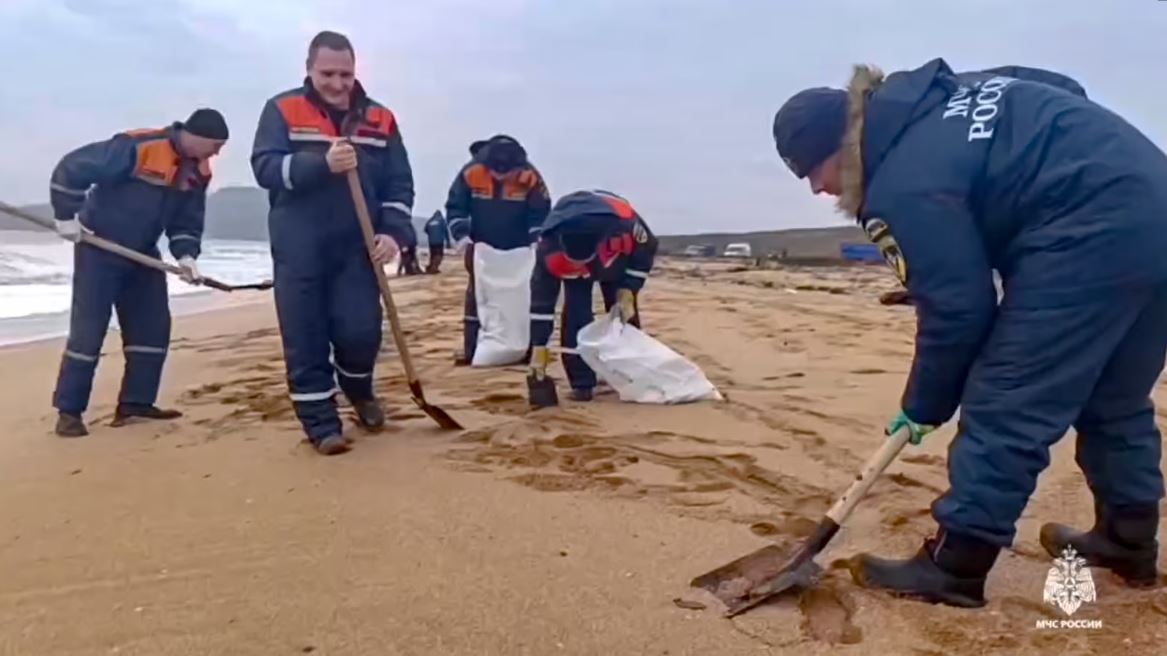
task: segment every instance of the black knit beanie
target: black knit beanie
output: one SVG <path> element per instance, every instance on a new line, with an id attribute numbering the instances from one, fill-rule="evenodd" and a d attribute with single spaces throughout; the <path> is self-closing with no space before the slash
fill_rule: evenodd
<path id="1" fill-rule="evenodd" d="M 184 129 L 189 133 L 196 136 L 217 140 L 227 140 L 229 135 L 228 128 L 224 118 L 217 110 L 206 108 L 200 108 L 193 112 L 183 125 Z"/>

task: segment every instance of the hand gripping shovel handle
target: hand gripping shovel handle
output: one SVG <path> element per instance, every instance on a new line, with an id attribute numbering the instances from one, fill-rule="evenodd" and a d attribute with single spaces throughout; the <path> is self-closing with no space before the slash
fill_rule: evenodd
<path id="1" fill-rule="evenodd" d="M 352 169 L 347 172 L 347 180 L 354 205 L 357 212 L 368 254 L 378 282 L 393 336 L 406 373 L 407 379 L 414 402 L 443 428 L 449 430 L 459 430 L 463 427 L 443 410 L 426 402 L 420 381 L 416 374 L 408 347 L 401 329 L 398 315 L 383 268 L 374 261 L 375 243 L 372 223 L 357 169 Z"/>
<path id="2" fill-rule="evenodd" d="M 79 237 L 82 241 L 92 246 L 115 254 L 150 268 L 180 276 L 185 272 L 179 267 L 146 255 L 88 232 L 83 231 Z M 55 231 L 55 227 L 50 221 L 21 210 L 0 201 L 0 211 L 10 215 L 30 222 L 51 231 Z M 231 286 L 211 278 L 203 277 L 200 283 L 206 286 L 221 291 L 230 292 L 239 289 L 266 289 L 272 286 L 269 282 L 250 285 Z"/>

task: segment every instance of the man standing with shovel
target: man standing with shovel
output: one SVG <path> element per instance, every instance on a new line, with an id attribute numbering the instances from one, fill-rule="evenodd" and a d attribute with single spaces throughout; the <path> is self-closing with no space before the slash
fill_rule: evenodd
<path id="1" fill-rule="evenodd" d="M 863 227 L 907 287 L 918 313 L 916 348 L 907 386 L 888 433 L 909 432 L 914 444 L 961 409 L 958 431 L 949 452 L 949 489 L 932 506 L 939 530 L 913 558 L 892 561 L 861 554 L 851 565 L 858 583 L 929 601 L 968 607 L 984 605 L 984 584 L 1001 548 L 1011 545 L 1017 522 L 1049 460 L 1049 449 L 1073 426 L 1077 433 L 1077 459 L 1095 499 L 1095 525 L 1088 533 L 1049 523 L 1041 528 L 1041 543 L 1052 556 L 1071 546 L 1092 565 L 1111 569 L 1133 587 L 1155 584 L 1160 500 L 1164 495 L 1160 435 L 1150 394 L 1164 365 L 1167 337 L 1167 157 L 1132 125 L 1086 98 L 1076 83 L 1054 73 L 1018 67 L 957 74 L 938 58 L 917 69 L 885 76 L 874 68 L 857 66 L 848 90 L 817 88 L 795 94 L 776 115 L 773 132 L 779 154 L 798 178 L 807 178 L 813 191 L 839 196 L 839 208 Z M 999 270 L 1005 293 L 999 305 L 992 271 Z"/>
<path id="2" fill-rule="evenodd" d="M 113 425 L 119 426 L 134 418 L 165 420 L 181 417 L 180 411 L 156 408 L 155 404 L 169 344 L 171 321 L 165 274 L 80 241 L 83 231 L 156 259 L 158 239 L 164 234 L 188 284 L 200 280 L 196 261 L 201 252 L 206 192 L 211 176 L 209 162 L 229 139 L 225 119 L 214 109 L 198 109 L 186 121 L 159 129 L 132 130 L 79 148 L 64 156 L 53 172 L 50 185 L 52 206 L 58 233 L 75 244 L 70 330 L 52 403 L 59 413 L 55 431 L 60 437 L 79 437 L 89 434 L 82 417 L 88 406 L 93 380 L 113 308 L 117 310 L 126 361 L 125 371 Z"/>
<path id="3" fill-rule="evenodd" d="M 356 168 L 368 207 L 375 208 L 373 259 L 381 267 L 396 254 L 395 236 L 408 245 L 414 189 L 410 163 L 394 113 L 368 97 L 354 75 L 355 53 L 347 37 L 333 32 L 321 32 L 310 43 L 307 59 L 308 75 L 302 86 L 276 95 L 266 103 L 257 128 L 251 162 L 258 184 L 269 191 L 271 206 L 269 220 L 275 279 L 275 295 L 292 402 L 307 436 L 319 454 L 334 455 L 348 450 L 334 398 L 338 385 L 353 406 L 363 427 L 374 430 L 383 426 L 386 415 L 374 394 L 373 371 L 382 340 L 382 317 L 379 286 L 345 175 Z"/>

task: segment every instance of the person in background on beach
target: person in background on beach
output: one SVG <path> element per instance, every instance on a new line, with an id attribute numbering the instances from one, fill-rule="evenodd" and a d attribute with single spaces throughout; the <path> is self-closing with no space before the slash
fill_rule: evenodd
<path id="1" fill-rule="evenodd" d="M 441 263 L 443 259 L 445 250 L 451 243 L 447 222 L 439 209 L 428 221 L 425 226 L 429 251 L 429 258 L 426 270 L 426 274 L 435 274 L 439 273 Z"/>
<path id="2" fill-rule="evenodd" d="M 592 296 L 595 283 L 600 284 L 606 311 L 618 306 L 621 320 L 639 328 L 638 296 L 653 267 L 658 241 L 645 222 L 627 200 L 611 192 L 596 190 L 574 192 L 560 199 L 549 214 L 538 239 L 536 261 L 531 284 L 531 342 L 530 374 L 537 379 L 544 379 L 550 360 L 549 342 L 554 326 L 554 314 L 562 285 L 565 297 L 560 329 L 563 365 L 572 388 L 572 399 L 579 401 L 591 401 L 596 383 L 596 375 L 575 351 L 578 331 L 593 321 Z"/>
<path id="3" fill-rule="evenodd" d="M 351 443 L 344 436 L 334 397 L 341 390 L 355 409 L 360 424 L 371 431 L 382 428 L 386 415 L 374 393 L 373 370 L 382 340 L 382 312 L 379 289 L 346 179 L 347 172 L 357 169 L 374 219 L 376 264 L 381 267 L 395 256 L 397 243 L 409 244 L 414 187 L 410 162 L 393 112 L 368 97 L 354 75 L 355 53 L 347 37 L 327 30 L 312 39 L 307 55 L 307 76 L 302 86 L 278 94 L 265 103 L 256 131 L 251 161 L 257 183 L 269 192 L 271 245 L 274 268 L 274 290 L 291 398 L 297 415 L 308 438 L 320 454 L 333 455 L 346 451 Z"/>
<path id="4" fill-rule="evenodd" d="M 421 275 L 423 273 L 418 263 L 417 252 L 417 238 L 411 224 L 408 228 L 407 235 L 404 227 L 396 233 L 402 237 L 399 239 L 395 237 L 400 249 L 400 256 L 397 274 L 403 276 Z"/>
<path id="5" fill-rule="evenodd" d="M 113 308 L 117 310 L 126 363 L 113 425 L 119 426 L 134 418 L 169 420 L 183 416 L 180 411 L 155 407 L 170 340 L 171 322 L 166 274 L 80 242 L 82 230 L 159 259 L 158 240 L 165 233 L 169 248 L 184 273 L 183 280 L 193 284 L 200 279 L 196 262 L 201 252 L 207 186 L 211 178 L 209 162 L 228 140 L 228 129 L 222 114 L 210 108 L 194 111 L 185 123 L 176 122 L 166 128 L 133 130 L 75 149 L 62 158 L 51 175 L 50 194 L 58 234 L 75 243 L 70 329 L 52 402 L 59 413 L 55 431 L 60 437 L 79 437 L 89 434 L 83 418 L 90 399 L 94 377 Z"/>
<path id="6" fill-rule="evenodd" d="M 479 332 L 473 265 L 474 242 L 484 242 L 497 250 L 509 250 L 531 246 L 536 241 L 539 230 L 550 208 L 549 192 L 539 171 L 529 162 L 527 152 L 517 140 L 507 135 L 497 135 L 487 140 L 474 142 L 470 147 L 471 161 L 462 168 L 450 187 L 446 206 L 449 230 L 458 248 L 464 250 L 464 260 L 469 276 L 465 297 L 463 350 L 455 359 L 458 365 L 469 365 L 473 360 Z"/>
<path id="7" fill-rule="evenodd" d="M 908 289 L 917 311 L 915 353 L 901 407 L 886 432 L 909 428 L 914 444 L 962 409 L 957 432 L 948 453 L 949 488 L 931 507 L 939 529 L 912 559 L 888 560 L 861 554 L 850 566 L 857 583 L 932 602 L 969 607 L 984 606 L 984 584 L 1000 550 L 1014 541 L 1015 526 L 1049 460 L 1049 450 L 1073 425 L 1077 434 L 1077 461 L 1094 496 L 1095 525 L 1086 533 L 1056 523 L 1041 526 L 1040 542 L 1055 557 L 1070 545 L 1092 565 L 1110 569 L 1134 587 L 1156 583 L 1158 504 L 1164 494 L 1160 436 L 1151 395 L 1167 354 L 1167 184 L 1167 156 L 1122 118 L 1087 99 L 1080 85 L 1056 73 L 1019 67 L 955 74 L 941 58 L 919 68 L 886 76 L 872 67 L 857 66 L 848 89 L 809 88 L 790 98 L 776 114 L 773 132 L 779 154 L 798 178 L 807 178 L 813 191 L 839 196 L 839 209 L 859 222 Z M 992 270 L 1000 272 L 1004 294 L 999 304 Z"/>

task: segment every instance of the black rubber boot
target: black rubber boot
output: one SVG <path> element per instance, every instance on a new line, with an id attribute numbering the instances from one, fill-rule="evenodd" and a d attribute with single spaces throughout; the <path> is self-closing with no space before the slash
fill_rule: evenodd
<path id="1" fill-rule="evenodd" d="M 375 399 L 356 402 L 353 405 L 357 415 L 359 422 L 365 429 L 374 431 L 379 430 L 384 427 L 386 420 L 386 415 L 379 401 Z"/>
<path id="2" fill-rule="evenodd" d="M 333 435 L 313 443 L 315 450 L 322 455 L 329 456 L 340 454 L 349 450 L 350 444 L 345 438 L 339 435 Z"/>
<path id="3" fill-rule="evenodd" d="M 580 402 L 589 402 L 593 400 L 594 396 L 594 388 L 573 388 L 571 394 L 572 400 Z"/>
<path id="4" fill-rule="evenodd" d="M 1133 587 L 1149 587 L 1158 583 L 1159 575 L 1157 570 L 1159 509 L 1158 504 L 1151 504 L 1109 508 L 1095 501 L 1095 525 L 1088 532 L 1081 532 L 1063 524 L 1049 523 L 1042 526 L 1040 532 L 1040 542 L 1050 556 L 1059 557 L 1067 546 L 1072 546 L 1089 566 L 1109 569 Z"/>
<path id="5" fill-rule="evenodd" d="M 81 417 L 79 416 L 61 412 L 58 417 L 55 429 L 55 433 L 60 437 L 71 438 L 87 436 L 89 433 Z"/>
<path id="6" fill-rule="evenodd" d="M 935 538 L 929 538 L 915 556 L 906 560 L 892 560 L 861 554 L 850 560 L 849 567 L 855 582 L 864 587 L 885 590 L 894 595 L 934 603 L 966 608 L 978 608 L 985 605 L 984 588 L 987 576 L 1000 552 L 1000 547 L 986 543 L 974 538 L 940 530 Z"/>
<path id="7" fill-rule="evenodd" d="M 116 410 L 114 419 L 110 424 L 115 427 L 125 425 L 130 419 L 137 418 L 155 420 L 172 420 L 184 416 L 180 411 L 168 409 L 161 409 L 153 405 L 119 404 Z"/>

